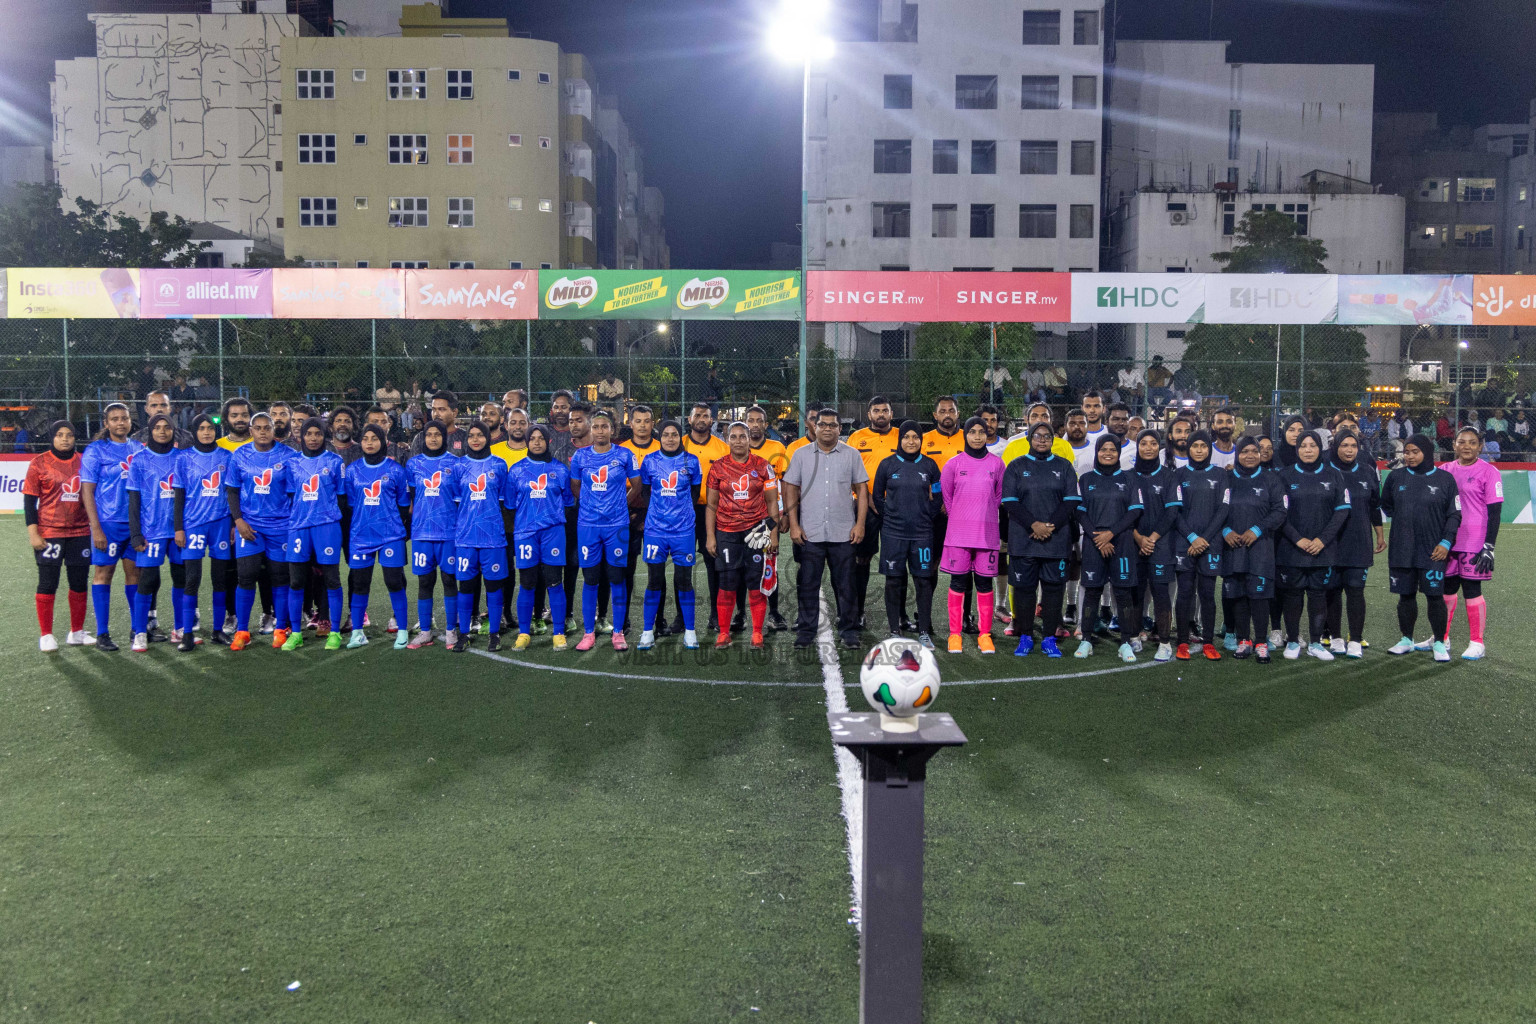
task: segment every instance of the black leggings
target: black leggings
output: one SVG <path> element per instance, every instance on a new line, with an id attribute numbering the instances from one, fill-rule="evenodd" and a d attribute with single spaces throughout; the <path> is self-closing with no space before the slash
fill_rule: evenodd
<path id="1" fill-rule="evenodd" d="M 438 570 L 435 570 L 418 577 L 418 600 L 433 601 Z M 452 602 L 456 601 L 457 593 L 457 578 L 444 568 L 441 573 L 443 581 L 445 601 Z M 450 622 L 456 622 L 456 605 L 449 603 Z"/>
<path id="2" fill-rule="evenodd" d="M 1434 640 L 1440 640 L 1445 637 L 1448 624 L 1448 611 L 1442 597 L 1427 596 L 1428 618 Z M 1409 594 L 1399 596 L 1397 611 L 1401 636 L 1412 639 L 1417 619 L 1417 606 L 1416 595 Z"/>
<path id="3" fill-rule="evenodd" d="M 1132 614 L 1136 607 L 1136 597 L 1134 587 L 1114 587 L 1113 591 L 1117 609 L 1122 643 L 1129 643 L 1139 632 L 1140 614 Z M 1097 626 L 1101 601 L 1106 587 L 1084 588 L 1082 611 L 1082 634 L 1084 639 L 1090 639 Z"/>
<path id="4" fill-rule="evenodd" d="M 626 566 L 603 563 L 598 565 L 581 568 L 583 582 L 587 585 L 599 586 L 605 581 L 611 585 L 624 583 L 625 578 Z M 490 581 L 487 581 L 487 589 L 490 589 Z"/>
<path id="5" fill-rule="evenodd" d="M 1172 596 L 1170 592 L 1170 580 L 1147 582 L 1136 590 L 1137 599 L 1136 605 L 1131 611 L 1132 623 L 1136 631 L 1140 630 L 1145 608 L 1145 590 L 1150 590 L 1154 611 L 1155 632 L 1159 643 L 1169 643 L 1171 639 Z M 1123 620 L 1126 614 L 1126 609 L 1123 603 L 1120 607 L 1120 615 Z"/>
<path id="6" fill-rule="evenodd" d="M 1284 609 L 1285 633 L 1287 642 L 1299 642 L 1300 622 L 1304 597 L 1308 614 L 1308 628 L 1310 641 L 1317 644 L 1325 634 L 1327 622 L 1327 592 L 1320 588 L 1281 590 L 1281 601 Z"/>
<path id="7" fill-rule="evenodd" d="M 375 565 L 369 564 L 362 567 L 351 569 L 349 573 L 348 587 L 351 593 L 369 593 Z M 403 567 L 380 566 L 387 590 L 392 593 L 403 591 L 406 586 L 405 572 Z M 361 623 L 355 625 L 361 628 Z"/>
<path id="8" fill-rule="evenodd" d="M 1042 638 L 1050 638 L 1055 636 L 1062 623 L 1066 583 L 1040 583 L 1039 603 L 1041 610 Z M 1013 586 L 1012 595 L 1014 629 L 1015 635 L 1021 637 L 1033 632 L 1036 593 Z"/>
<path id="9" fill-rule="evenodd" d="M 290 571 L 287 563 L 274 562 L 267 560 L 264 554 L 256 553 L 238 557 L 236 561 L 236 576 L 237 584 L 240 588 L 255 589 L 264 578 L 270 587 L 287 587 L 290 577 Z"/>
<path id="10" fill-rule="evenodd" d="M 149 566 L 147 567 L 140 567 L 137 594 L 141 597 L 153 598 L 158 592 L 162 583 L 160 566 Z"/>
<path id="11" fill-rule="evenodd" d="M 889 631 L 893 632 L 898 629 L 905 610 L 907 576 L 903 574 L 896 576 L 887 576 L 885 580 L 884 598 Z M 914 576 L 917 610 L 916 614 L 918 633 L 932 635 L 932 603 L 937 581 L 935 576 Z"/>
<path id="12" fill-rule="evenodd" d="M 1444 591 L 1446 596 L 1453 596 L 1464 590 L 1466 599 L 1473 600 L 1482 597 L 1482 581 L 1453 576 L 1446 576 L 1444 583 Z"/>
<path id="13" fill-rule="evenodd" d="M 650 591 L 665 591 L 666 562 L 647 564 L 647 574 L 646 589 Z M 675 592 L 682 593 L 692 591 L 694 587 L 691 566 L 674 565 L 673 583 Z"/>
<path id="14" fill-rule="evenodd" d="M 56 594 L 61 576 L 60 564 L 56 562 L 38 564 L 38 580 L 36 593 L 44 595 Z M 88 589 L 91 567 L 84 564 L 80 565 L 71 564 L 64 566 L 67 575 L 69 591 L 83 593 Z"/>
<path id="15" fill-rule="evenodd" d="M 302 590 L 306 588 L 312 576 L 312 562 L 287 562 L 288 576 L 287 584 L 290 589 Z M 328 590 L 341 589 L 340 564 L 318 565 L 319 571 Z M 302 623 L 296 623 L 293 628 L 302 628 Z M 362 628 L 359 622 L 358 628 Z"/>
<path id="16" fill-rule="evenodd" d="M 1266 643 L 1270 616 L 1271 599 L 1267 598 L 1252 598 L 1243 596 L 1233 599 L 1233 623 L 1238 641 L 1247 641 L 1250 637 L 1250 622 L 1252 629 L 1252 637 L 1256 643 Z"/>
<path id="17" fill-rule="evenodd" d="M 194 598 L 198 597 L 202 575 L 203 559 L 187 560 L 183 563 L 184 579 L 182 586 L 186 595 Z M 211 559 L 210 585 L 216 590 L 224 590 L 233 562 L 223 559 Z M 223 630 L 223 622 L 214 624 L 214 629 Z"/>
<path id="18" fill-rule="evenodd" d="M 1342 587 L 1330 590 L 1327 594 L 1327 632 L 1330 637 L 1343 638 L 1343 618 L 1347 607 L 1349 640 L 1358 643 L 1363 639 L 1363 630 L 1366 612 L 1364 588 Z M 1448 579 L 1447 593 L 1450 592 Z"/>
<path id="19" fill-rule="evenodd" d="M 1179 574 L 1176 606 L 1177 640 L 1179 644 L 1189 643 L 1197 596 L 1200 617 L 1199 622 L 1202 635 L 1197 639 L 1206 644 L 1214 644 L 1215 620 L 1215 592 L 1216 578 L 1193 571 Z"/>

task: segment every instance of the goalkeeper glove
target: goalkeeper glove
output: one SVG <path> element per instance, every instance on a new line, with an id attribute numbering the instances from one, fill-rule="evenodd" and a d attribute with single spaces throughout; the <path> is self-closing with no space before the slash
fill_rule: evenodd
<path id="1" fill-rule="evenodd" d="M 1482 549 L 1474 558 L 1474 566 L 1481 573 L 1491 573 L 1494 567 L 1495 559 L 1494 544 L 1485 542 Z"/>
<path id="2" fill-rule="evenodd" d="M 769 546 L 773 520 L 769 519 L 761 523 L 747 534 L 745 542 L 748 547 L 755 550 L 764 550 Z"/>

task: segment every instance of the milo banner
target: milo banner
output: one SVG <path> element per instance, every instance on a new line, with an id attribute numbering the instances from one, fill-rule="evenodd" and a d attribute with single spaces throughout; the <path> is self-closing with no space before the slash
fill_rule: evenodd
<path id="1" fill-rule="evenodd" d="M 758 319 L 795 320 L 800 314 L 800 277 L 799 272 L 650 270 L 617 271 L 603 270 L 543 270 L 539 272 L 539 319 Z"/>

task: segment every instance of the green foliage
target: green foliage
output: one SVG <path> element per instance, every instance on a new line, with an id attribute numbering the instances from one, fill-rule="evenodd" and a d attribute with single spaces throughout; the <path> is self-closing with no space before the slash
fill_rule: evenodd
<path id="1" fill-rule="evenodd" d="M 1352 407 L 1359 402 L 1369 381 L 1365 335 L 1357 329 L 1340 325 L 1310 325 L 1305 327 L 1306 358 L 1303 378 L 1302 355 L 1303 327 L 1285 326 L 1281 333 L 1279 386 L 1283 405 L 1297 405 L 1305 392 L 1306 404 L 1329 408 Z M 1209 395 L 1226 395 L 1231 402 L 1251 409 L 1268 408 L 1276 385 L 1276 327 L 1260 325 L 1222 325 L 1200 324 L 1189 329 L 1182 363 L 1194 371 L 1200 392 Z"/>
<path id="2" fill-rule="evenodd" d="M 287 268 L 301 268 L 307 265 L 306 261 L 301 255 L 290 259 L 284 256 L 282 252 L 272 249 L 258 246 L 249 251 L 244 263 L 235 265 L 246 269 Z"/>
<path id="3" fill-rule="evenodd" d="M 937 397 L 948 394 L 975 395 L 983 389 L 983 376 L 993 361 L 991 346 L 991 325 L 984 323 L 928 323 L 917 327 L 906 399 L 916 409 L 930 412 Z M 1036 340 L 1033 324 L 998 324 L 996 362 L 1005 367 L 1017 378 L 1024 363 L 1032 357 Z M 1019 413 L 1016 400 L 1009 403 L 1011 416 Z M 963 411 L 969 404 L 961 401 Z"/>
<path id="4" fill-rule="evenodd" d="M 20 267 L 99 267 L 194 266 L 197 252 L 208 244 L 191 242 L 191 225 L 179 216 L 171 220 L 164 211 L 153 213 L 147 226 L 130 216 L 106 213 L 99 205 L 79 197 L 74 200 L 77 211 L 69 212 L 62 209 L 63 193 L 57 184 L 17 184 L 13 203 L 0 209 L 0 265 Z"/>
<path id="5" fill-rule="evenodd" d="M 1250 211 L 1242 217 L 1236 229 L 1237 243 L 1230 252 L 1213 253 L 1211 258 L 1223 266 L 1223 272 L 1238 273 L 1276 273 L 1323 274 L 1328 272 L 1323 264 L 1328 255 L 1325 246 L 1319 240 L 1297 236 L 1295 221 L 1283 213 L 1275 211 Z"/>

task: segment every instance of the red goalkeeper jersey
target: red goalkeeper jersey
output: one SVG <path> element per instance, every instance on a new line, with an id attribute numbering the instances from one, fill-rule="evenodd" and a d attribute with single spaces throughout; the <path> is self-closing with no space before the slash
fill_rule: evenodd
<path id="1" fill-rule="evenodd" d="M 768 517 L 768 507 L 764 492 L 767 486 L 776 484 L 774 471 L 765 459 L 755 454 L 750 454 L 744 463 L 739 463 L 728 455 L 714 462 L 709 471 L 706 488 L 717 489 L 716 530 L 727 532 L 739 532 L 753 529 Z"/>
<path id="2" fill-rule="evenodd" d="M 62 460 L 50 451 L 38 455 L 30 462 L 23 485 L 23 494 L 38 498 L 38 525 L 45 538 L 61 538 L 85 536 L 90 534 L 88 518 L 81 502 L 81 456 L 78 450 L 67 460 Z"/>

